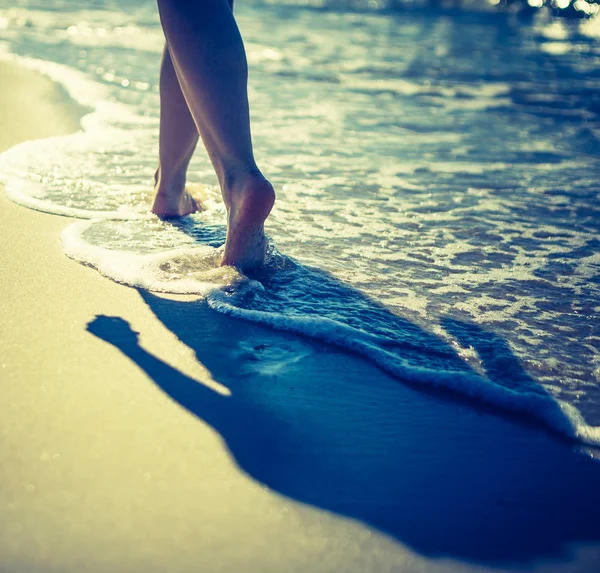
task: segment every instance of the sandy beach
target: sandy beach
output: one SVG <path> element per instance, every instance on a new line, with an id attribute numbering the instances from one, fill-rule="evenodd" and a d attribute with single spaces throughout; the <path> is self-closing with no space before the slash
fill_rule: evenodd
<path id="1" fill-rule="evenodd" d="M 2 231 L 0 302 L 0 572 L 192 572 L 445 572 L 484 571 L 595 572 L 600 562 L 600 464 L 578 446 L 552 436 L 546 429 L 460 399 L 449 392 L 425 391 L 389 377 L 367 361 L 322 344 L 219 315 L 192 297 L 164 297 L 122 286 L 67 258 L 60 249 L 60 231 L 73 220 L 28 210 L 0 196 L 0 227 Z M 6 63 L 0 64 L 0 151 L 23 140 L 78 131 L 82 111 L 48 79 Z"/>

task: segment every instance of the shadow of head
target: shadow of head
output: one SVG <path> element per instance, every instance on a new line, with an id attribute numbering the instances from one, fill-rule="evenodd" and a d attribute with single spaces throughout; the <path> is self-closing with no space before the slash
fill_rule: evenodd
<path id="1" fill-rule="evenodd" d="M 118 348 L 137 364 L 163 391 L 192 414 L 212 425 L 223 437 L 236 462 L 251 478 L 294 500 L 355 519 L 392 536 L 422 554 L 490 564 L 528 563 L 540 558 L 561 558 L 576 541 L 600 541 L 600 465 L 577 452 L 572 444 L 557 441 L 542 430 L 480 411 L 451 396 L 419 391 L 388 376 L 361 359 L 293 335 L 279 333 L 215 313 L 202 302 L 180 302 L 139 291 L 142 297 L 160 321 L 195 352 L 199 361 L 210 370 L 214 379 L 231 390 L 231 396 L 221 396 L 144 350 L 128 324 L 120 318 L 98 317 L 88 325 L 89 331 Z M 498 349 L 503 341 L 490 337 L 488 343 Z M 453 324 L 457 330 L 472 334 L 467 325 Z"/>

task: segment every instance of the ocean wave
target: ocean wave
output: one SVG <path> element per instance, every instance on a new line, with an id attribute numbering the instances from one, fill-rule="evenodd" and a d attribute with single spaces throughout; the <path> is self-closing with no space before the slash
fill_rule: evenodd
<path id="1" fill-rule="evenodd" d="M 148 213 L 158 142 L 157 50 L 142 48 L 159 30 L 156 14 L 148 9 L 131 32 L 115 31 L 120 11 L 63 14 L 60 21 L 33 12 L 18 41 L 9 33 L 1 38 L 28 57 L 3 56 L 48 75 L 89 111 L 78 134 L 20 144 L 0 156 L 0 174 L 12 199 L 31 208 L 90 220 L 67 227 L 62 237 L 66 254 L 122 284 L 162 292 L 199 294 L 217 311 L 334 344 L 369 359 L 399 379 L 452 389 L 482 402 L 539 419 L 566 436 L 598 446 L 600 347 L 593 325 L 600 312 L 598 218 L 593 99 L 597 78 L 587 70 L 596 48 L 557 56 L 542 49 L 547 41 L 557 42 L 556 31 L 529 43 L 499 24 L 408 16 L 402 28 L 378 16 L 300 13 L 284 26 L 277 10 L 257 12 L 249 5 L 239 11 L 249 50 L 254 139 L 280 195 L 267 227 L 274 246 L 264 273 L 249 278 L 219 264 L 224 238 L 224 210 L 209 160 L 199 153 L 191 167 L 189 178 L 204 187 L 204 210 L 176 224 L 160 222 Z M 539 96 L 549 92 L 569 113 L 550 112 Z M 59 30 L 58 41 L 39 39 L 50 30 Z M 574 82 L 592 103 L 580 105 Z"/>

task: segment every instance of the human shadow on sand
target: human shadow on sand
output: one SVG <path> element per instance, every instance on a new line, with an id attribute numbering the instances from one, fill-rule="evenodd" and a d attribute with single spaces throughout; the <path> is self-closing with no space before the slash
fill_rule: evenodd
<path id="1" fill-rule="evenodd" d="M 128 323 L 119 317 L 97 316 L 87 327 L 91 333 L 115 346 L 141 368 L 170 398 L 219 432 L 241 470 L 253 479 L 294 500 L 356 520 L 385 533 L 426 556 L 452 558 L 491 565 L 531 563 L 539 559 L 567 559 L 574 542 L 600 542 L 600 464 L 581 452 L 576 444 L 555 437 L 541 427 L 513 416 L 500 416 L 484 406 L 441 390 L 423 390 L 390 377 L 363 359 L 294 334 L 282 333 L 212 311 L 204 301 L 177 301 L 140 290 L 140 295 L 164 326 L 195 351 L 198 360 L 209 370 L 214 380 L 230 389 L 231 395 L 221 395 L 145 350 Z M 531 388 L 535 383 L 523 370 L 505 342 L 477 326 L 452 319 L 445 325 L 463 345 L 476 344 L 485 367 L 490 365 L 492 381 L 505 386 Z M 418 344 L 435 337 L 437 348 L 446 342 L 388 311 L 388 321 L 418 338 Z M 372 307 L 373 313 L 381 313 L 383 307 L 346 285 L 345 290 Z M 315 280 L 324 281 L 323 272 L 315 272 Z"/>

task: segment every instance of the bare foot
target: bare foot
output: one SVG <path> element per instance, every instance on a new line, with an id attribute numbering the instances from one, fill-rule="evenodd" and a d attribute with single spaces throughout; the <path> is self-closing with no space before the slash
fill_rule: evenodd
<path id="1" fill-rule="evenodd" d="M 198 203 L 185 187 L 185 178 L 174 178 L 170 181 L 166 181 L 161 175 L 159 169 L 155 176 L 155 191 L 156 193 L 151 211 L 162 219 L 182 217 L 198 211 L 200 207 Z"/>
<path id="2" fill-rule="evenodd" d="M 264 222 L 272 209 L 275 199 L 275 193 L 271 184 L 261 173 L 257 171 L 228 177 L 223 190 L 223 195 L 227 211 L 227 235 L 222 265 L 232 265 L 244 271 L 249 271 L 261 266 L 265 260 L 267 242 L 264 233 Z"/>

